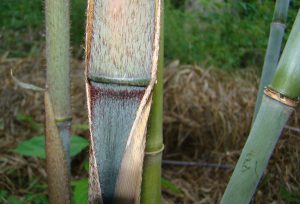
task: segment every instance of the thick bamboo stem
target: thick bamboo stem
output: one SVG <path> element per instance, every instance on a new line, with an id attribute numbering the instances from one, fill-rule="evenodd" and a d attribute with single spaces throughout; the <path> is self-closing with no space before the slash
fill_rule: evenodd
<path id="1" fill-rule="evenodd" d="M 287 43 L 279 63 L 275 75 L 269 88 L 265 90 L 265 94 L 263 98 L 261 107 L 251 129 L 250 134 L 246 143 L 221 201 L 221 203 L 227 204 L 236 203 L 249 203 L 266 168 L 271 155 L 284 126 L 297 103 L 296 100 L 300 94 L 300 83 L 299 79 L 300 75 L 300 34 L 300 12 L 299 12 Z"/>
<path id="2" fill-rule="evenodd" d="M 46 10 L 46 49 L 47 71 L 47 81 L 45 97 L 46 125 L 46 156 L 48 178 L 49 194 L 50 203 L 70 203 L 70 185 L 69 181 L 70 159 L 69 153 L 70 121 L 70 95 L 69 91 L 70 87 L 69 78 L 69 0 L 45 0 Z"/>
<path id="3" fill-rule="evenodd" d="M 262 99 L 264 87 L 268 85 L 271 81 L 276 71 L 277 65 L 281 50 L 281 46 L 284 34 L 285 28 L 285 24 L 287 17 L 289 5 L 289 0 L 277 0 L 276 2 L 275 9 L 271 26 L 268 45 L 266 53 L 260 82 L 257 96 L 255 109 L 254 113 L 253 120 L 254 121 L 260 107 Z"/>
<path id="4" fill-rule="evenodd" d="M 152 92 L 156 79 L 157 62 L 158 58 L 160 17 L 160 0 L 151 1 L 145 0 L 138 1 L 132 0 L 125 1 L 119 0 L 90 0 L 88 6 L 88 14 L 86 44 L 86 79 L 91 138 L 90 170 L 89 187 L 89 203 L 139 203 L 143 161 L 144 155 L 146 129 L 152 100 Z"/>
<path id="5" fill-rule="evenodd" d="M 285 106 L 274 100 L 264 96 L 261 108 L 254 123 L 248 139 L 244 147 L 238 162 L 222 199 L 221 203 L 225 204 L 238 203 L 245 204 L 249 203 L 255 191 L 259 181 L 266 167 L 270 157 L 281 133 L 282 129 L 290 115 L 293 109 L 289 106 Z"/>
<path id="6" fill-rule="evenodd" d="M 157 75 L 157 83 L 155 86 L 153 96 L 153 101 L 151 109 L 148 127 L 147 133 L 145 154 L 143 171 L 143 175 L 141 195 L 141 203 L 146 204 L 157 204 L 161 203 L 161 168 L 163 145 L 163 82 L 164 60 L 164 40 L 163 23 L 164 25 L 163 17 L 164 9 L 162 0 L 161 18 L 160 49 L 158 66 Z"/>

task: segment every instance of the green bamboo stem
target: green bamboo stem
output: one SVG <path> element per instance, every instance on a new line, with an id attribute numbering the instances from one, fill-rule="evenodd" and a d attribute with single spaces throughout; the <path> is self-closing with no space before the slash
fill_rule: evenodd
<path id="1" fill-rule="evenodd" d="M 70 161 L 69 148 L 70 124 L 70 96 L 69 89 L 70 89 L 69 76 L 69 0 L 45 0 L 46 30 L 46 50 L 47 72 L 45 100 L 46 122 L 46 156 L 48 178 L 49 194 L 50 203 L 70 203 L 70 186 L 69 179 Z"/>
<path id="2" fill-rule="evenodd" d="M 264 95 L 261 106 L 246 143 L 221 201 L 224 204 L 233 204 L 237 203 L 241 204 L 245 204 L 249 203 L 253 195 L 267 165 L 274 148 L 282 131 L 282 130 L 294 108 L 289 105 L 286 105 L 279 100 L 297 99 L 300 94 L 300 83 L 299 79 L 300 75 L 300 34 L 300 12 L 299 12 L 289 38 L 281 58 L 279 62 L 277 70 L 270 86 L 274 91 L 278 93 L 278 99 L 274 99 Z"/>
<path id="3" fill-rule="evenodd" d="M 86 60 L 86 79 L 91 139 L 89 189 L 89 203 L 139 203 L 144 153 L 146 137 L 146 130 L 152 99 L 152 90 L 156 80 L 156 71 L 159 45 L 160 1 L 138 0 L 117 1 L 105 0 L 89 0 L 87 13 Z"/>
<path id="4" fill-rule="evenodd" d="M 268 45 L 266 53 L 260 82 L 257 96 L 255 109 L 253 119 L 252 121 L 254 121 L 260 107 L 262 99 L 264 87 L 268 85 L 271 81 L 276 71 L 277 65 L 281 50 L 281 46 L 284 35 L 285 28 L 285 24 L 287 17 L 289 5 L 289 0 L 277 0 L 276 3 L 272 22 L 270 32 Z"/>
<path id="5" fill-rule="evenodd" d="M 164 9 L 163 2 L 162 0 L 161 18 L 160 49 L 158 66 L 157 75 L 157 83 L 154 88 L 153 101 L 151 109 L 148 127 L 147 134 L 145 154 L 143 171 L 143 175 L 141 195 L 141 204 L 157 204 L 161 203 L 161 168 L 163 145 L 163 82 L 164 60 L 164 40 L 163 23 L 164 25 L 163 17 Z"/>

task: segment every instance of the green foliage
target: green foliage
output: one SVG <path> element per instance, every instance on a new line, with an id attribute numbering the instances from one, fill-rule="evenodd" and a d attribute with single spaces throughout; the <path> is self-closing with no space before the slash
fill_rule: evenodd
<path id="1" fill-rule="evenodd" d="M 85 159 L 83 162 L 83 166 L 85 171 L 88 172 L 89 170 L 89 163 L 88 159 Z"/>
<path id="2" fill-rule="evenodd" d="M 43 46 L 45 29 L 44 22 L 44 0 L 32 0 L 28 1 L 12 0 L 0 0 L 0 39 L 1 43 L 0 48 L 0 55 L 8 51 L 11 57 L 25 57 L 40 54 L 40 50 Z M 70 0 L 71 10 L 71 44 L 76 55 L 81 54 L 83 49 L 80 47 L 84 42 L 85 14 L 86 4 L 86 0 Z"/>
<path id="3" fill-rule="evenodd" d="M 23 199 L 26 201 L 22 203 L 27 203 L 42 204 L 46 204 L 48 203 L 48 199 L 46 195 L 44 194 L 30 194 L 26 195 L 27 196 Z"/>
<path id="4" fill-rule="evenodd" d="M 88 202 L 88 180 L 87 178 L 83 178 L 83 179 L 77 181 L 73 181 L 72 184 L 74 188 L 73 195 L 73 203 L 76 204 L 87 204 Z"/>
<path id="5" fill-rule="evenodd" d="M 188 2 L 192 0 L 166 0 L 165 19 L 165 52 L 166 62 L 171 60 L 178 59 L 183 63 L 193 63 L 225 69 L 245 67 L 254 65 L 261 67 L 264 58 L 265 50 L 267 45 L 269 29 L 272 18 L 275 2 L 271 1 L 246 0 L 234 1 L 193 0 L 200 3 L 201 7 L 188 6 Z M 43 0 L 17 1 L 19 0 L 0 0 L 0 41 L 3 42 L 0 47 L 0 55 L 9 50 L 11 57 L 24 57 L 39 54 L 44 40 L 44 9 Z M 71 0 L 71 44 L 73 52 L 76 56 L 81 56 L 83 53 L 82 45 L 84 41 L 84 33 L 86 0 Z M 291 1 L 290 11 L 288 17 L 286 37 L 288 34 L 300 5 L 300 1 Z"/>
<path id="6" fill-rule="evenodd" d="M 85 13 L 87 0 L 71 0 L 71 45 L 75 47 L 74 48 L 78 49 L 80 45 L 83 45 L 84 43 L 84 39 L 85 21 L 86 17 Z"/>
<path id="7" fill-rule="evenodd" d="M 19 114 L 16 117 L 16 118 L 19 122 L 23 122 L 27 124 L 33 129 L 38 130 L 36 129 L 40 129 L 44 126 L 40 123 L 35 122 L 31 116 L 30 115 L 22 114 L 23 113 Z"/>
<path id="8" fill-rule="evenodd" d="M 28 140 L 26 140 L 20 143 L 13 151 L 13 152 L 26 156 L 37 157 L 43 159 L 45 159 L 46 155 L 45 154 L 45 137 L 43 136 L 36 136 Z M 76 156 L 78 154 L 84 149 L 88 146 L 88 141 L 85 139 L 79 136 L 75 135 L 71 137 L 70 144 L 70 153 L 72 157 Z"/>
<path id="9" fill-rule="evenodd" d="M 167 59 L 177 58 L 184 63 L 193 63 L 210 65 L 221 68 L 242 67 L 261 63 L 263 56 L 263 50 L 267 42 L 267 30 L 272 17 L 272 4 L 266 3 L 261 7 L 257 6 L 260 12 L 252 14 L 250 11 L 248 16 L 243 18 L 238 15 L 232 15 L 233 6 L 229 3 L 210 1 L 201 1 L 202 5 L 207 9 L 202 11 L 201 9 L 189 11 L 186 9 L 177 9 L 167 1 L 165 33 L 165 53 Z M 250 10 L 244 4 L 245 10 Z"/>
<path id="10" fill-rule="evenodd" d="M 45 141 L 44 136 L 37 136 L 27 140 L 26 140 L 20 143 L 13 151 L 13 152 L 26 156 L 36 157 L 40 158 L 45 159 Z"/>
<path id="11" fill-rule="evenodd" d="M 180 188 L 170 181 L 166 179 L 162 178 L 161 181 L 162 189 L 166 190 L 172 193 L 173 193 L 178 196 L 182 196 L 183 195 L 183 191 Z"/>
<path id="12" fill-rule="evenodd" d="M 253 66 L 262 66 L 263 61 L 268 39 L 269 30 L 272 19 L 275 1 L 258 1 L 254 0 L 232 1 L 218 1 L 198 0 L 198 6 L 189 6 L 185 1 L 171 0 L 166 0 L 165 25 L 165 57 L 169 60 L 178 59 L 183 63 L 193 63 L 225 69 Z M 299 7 L 299 3 L 294 2 L 289 15 L 289 19 L 295 19 L 296 12 Z M 289 23 L 287 33 L 291 27 Z"/>
<path id="13" fill-rule="evenodd" d="M 87 124 L 75 124 L 72 126 L 76 129 L 83 130 L 89 130 L 89 125 Z"/>
<path id="14" fill-rule="evenodd" d="M 43 26 L 44 19 L 43 14 L 43 4 L 41 0 L 33 0 L 21 2 L 18 0 L 0 0 L 0 38 L 1 44 L 0 49 L 0 53 L 8 52 L 9 50 L 12 56 L 26 56 L 31 55 L 37 53 L 37 41 L 41 41 L 42 37 L 40 30 L 42 30 Z"/>
<path id="15" fill-rule="evenodd" d="M 7 204 L 21 204 L 26 203 L 43 204 L 47 204 L 48 202 L 47 196 L 44 194 L 36 194 L 30 193 L 24 197 L 20 198 L 9 194 L 8 192 L 4 190 L 0 190 L 0 203 Z"/>
<path id="16" fill-rule="evenodd" d="M 299 203 L 298 204 L 300 203 L 300 195 L 289 191 L 284 187 L 282 186 L 280 189 L 279 193 L 282 200 L 283 199 L 285 202 L 293 204 Z"/>
<path id="17" fill-rule="evenodd" d="M 11 196 L 9 197 L 8 198 L 7 203 L 10 204 L 21 204 L 24 202 L 15 197 Z"/>
<path id="18" fill-rule="evenodd" d="M 87 178 L 83 178 L 83 179 L 71 182 L 74 189 L 73 192 L 73 202 L 76 204 L 83 204 L 87 203 L 88 199 L 88 180 Z M 182 196 L 183 194 L 182 190 L 177 186 L 170 181 L 166 179 L 162 178 L 161 182 L 162 188 L 178 196 Z"/>
<path id="19" fill-rule="evenodd" d="M 70 153 L 71 157 L 73 157 L 80 153 L 80 152 L 88 146 L 88 142 L 85 138 L 78 136 L 75 135 L 71 137 L 70 144 Z"/>
<path id="20" fill-rule="evenodd" d="M 22 3 L 18 0 L 2 0 L 0 3 L 0 27 L 5 28 L 7 28 L 17 30 L 26 30 L 26 28 L 31 27 L 32 29 L 37 28 L 43 26 L 43 21 L 44 17 L 43 12 L 43 2 L 40 0 L 32 0 Z"/>

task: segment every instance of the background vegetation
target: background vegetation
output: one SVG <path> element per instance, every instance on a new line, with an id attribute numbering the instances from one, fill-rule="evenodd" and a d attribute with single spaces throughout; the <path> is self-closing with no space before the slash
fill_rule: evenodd
<path id="1" fill-rule="evenodd" d="M 241 1 L 203 0 L 166 0 L 165 23 L 165 52 L 166 64 L 171 60 L 178 59 L 183 63 L 194 64 L 200 64 L 207 67 L 211 66 L 223 69 L 230 69 L 243 68 L 251 66 L 261 67 L 264 57 L 266 46 L 268 41 L 269 29 L 275 4 L 275 0 L 245 0 Z M 5 0 L 0 2 L 0 36 L 1 42 L 0 53 L 9 52 L 9 56 L 14 57 L 19 57 L 38 54 L 44 45 L 44 9 L 43 0 L 32 0 L 28 1 L 10 0 Z M 77 57 L 82 57 L 83 53 L 85 14 L 86 0 L 71 0 L 71 39 L 73 55 Z M 291 1 L 291 5 L 288 19 L 287 34 L 289 33 L 292 23 L 300 4 L 300 1 Z"/>

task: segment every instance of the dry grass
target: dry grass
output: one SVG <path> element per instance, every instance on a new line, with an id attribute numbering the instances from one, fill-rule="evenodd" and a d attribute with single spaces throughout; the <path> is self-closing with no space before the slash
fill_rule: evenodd
<path id="1" fill-rule="evenodd" d="M 166 149 L 164 158 L 182 160 L 197 160 L 218 163 L 223 163 L 235 165 L 250 130 L 251 123 L 258 83 L 258 75 L 252 68 L 233 72 L 228 72 L 212 69 L 205 69 L 195 66 L 181 66 L 173 62 L 165 74 L 164 109 L 164 126 Z M 280 194 L 280 189 L 284 188 L 299 195 L 300 191 L 300 160 L 299 155 L 300 133 L 285 130 L 276 148 L 265 176 L 261 182 L 259 190 L 254 199 L 255 203 L 287 203 Z M 164 171 L 165 176 L 172 179 L 177 178 L 178 185 L 182 182 L 190 184 L 190 186 L 182 185 L 189 193 L 190 201 L 198 203 L 216 203 L 221 197 L 232 171 L 226 171 L 209 169 L 191 168 L 184 168 L 169 168 Z M 290 125 L 298 128 L 299 111 L 291 117 Z"/>
<path id="2" fill-rule="evenodd" d="M 249 132 L 255 99 L 256 89 L 258 82 L 257 73 L 252 69 L 242 70 L 230 73 L 212 69 L 204 69 L 194 66 L 181 66 L 177 63 L 172 63 L 165 73 L 164 110 L 164 131 L 166 148 L 164 158 L 189 161 L 201 161 L 217 163 L 224 163 L 234 165 L 238 158 L 241 149 Z M 4 55 L 0 60 L 0 108 L 0 189 L 5 189 L 15 195 L 24 196 L 35 189 L 30 188 L 32 180 L 36 177 L 45 183 L 46 175 L 44 162 L 38 159 L 19 156 L 10 152 L 20 141 L 38 134 L 43 134 L 43 130 L 34 128 L 26 122 L 16 119 L 19 114 L 30 115 L 35 122 L 43 123 L 43 95 L 40 93 L 23 90 L 14 84 L 10 76 L 10 69 L 14 68 L 15 75 L 21 80 L 44 86 L 45 78 L 45 59 L 7 59 Z M 255 197 L 255 203 L 288 203 L 279 192 L 283 188 L 300 196 L 300 174 L 299 167 L 300 163 L 299 152 L 300 138 L 299 133 L 288 130 L 285 130 L 277 146 L 265 176 Z M 185 194 L 178 195 L 164 190 L 164 199 L 166 203 L 215 203 L 220 199 L 231 174 L 231 170 L 221 170 L 205 168 L 163 166 L 163 176 L 177 185 Z M 72 60 L 72 110 L 74 124 L 87 123 L 83 73 L 83 62 Z M 74 177 L 78 177 L 84 174 L 81 168 L 82 157 L 86 157 L 85 153 L 75 158 L 72 164 Z M 291 126 L 298 127 L 299 114 L 296 112 L 290 122 Z M 89 135 L 87 130 L 74 129 L 73 133 L 85 136 Z"/>

